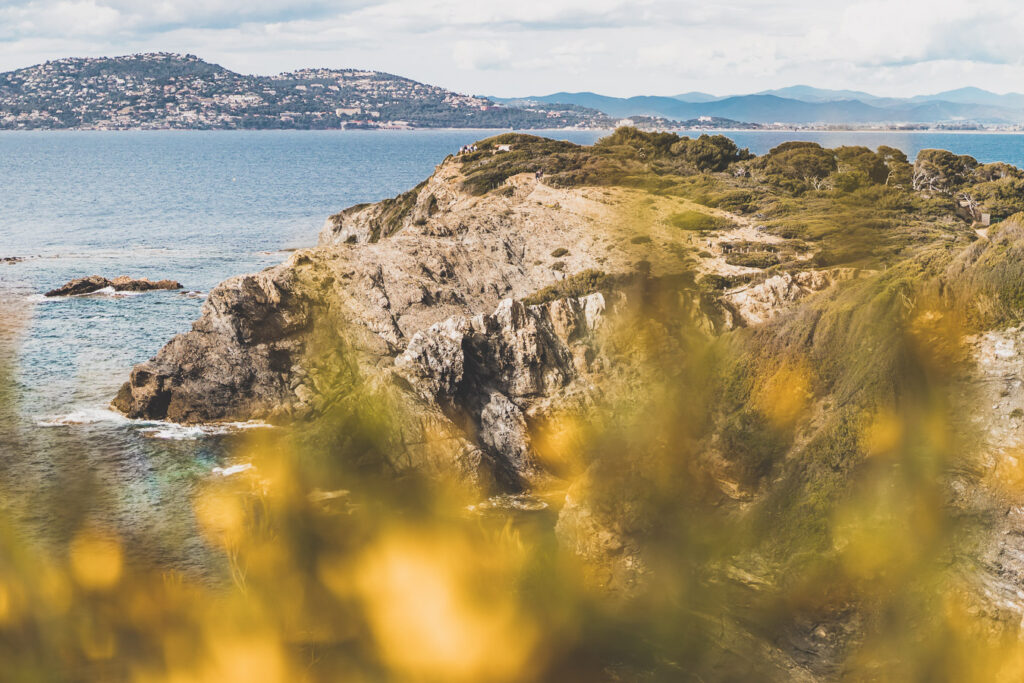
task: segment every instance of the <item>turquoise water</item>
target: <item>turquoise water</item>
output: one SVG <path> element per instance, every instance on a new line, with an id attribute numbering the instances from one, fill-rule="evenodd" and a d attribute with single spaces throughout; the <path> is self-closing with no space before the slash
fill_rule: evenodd
<path id="1" fill-rule="evenodd" d="M 47 542 L 60 542 L 87 518 L 117 527 L 135 559 L 202 573 L 208 552 L 195 530 L 189 498 L 195 486 L 227 462 L 236 436 L 121 420 L 105 408 L 133 365 L 150 357 L 174 334 L 187 330 L 198 315 L 206 292 L 224 278 L 281 262 L 290 248 L 312 246 L 325 216 L 352 204 L 390 197 L 421 182 L 447 154 L 492 132 L 464 131 L 237 132 L 0 132 L 0 257 L 25 257 L 21 263 L 0 266 L 0 345 L 15 335 L 13 405 L 0 419 L 0 506 L 30 534 Z M 898 146 L 912 157 L 922 148 L 941 147 L 989 161 L 1002 160 L 1024 167 L 1024 136 L 967 134 L 786 133 L 730 132 L 739 145 L 761 154 L 785 139 L 813 139 L 828 145 L 853 144 Z M 160 292 L 122 298 L 92 297 L 46 300 L 40 294 L 72 278 L 92 274 L 175 279 L 200 295 Z M 560 130 L 551 136 L 589 144 L 602 133 Z M 75 494 L 86 486 L 103 494 L 89 499 Z"/>

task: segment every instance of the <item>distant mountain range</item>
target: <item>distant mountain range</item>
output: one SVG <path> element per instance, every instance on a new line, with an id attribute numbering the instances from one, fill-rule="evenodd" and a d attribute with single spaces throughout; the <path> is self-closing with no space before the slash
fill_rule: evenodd
<path id="1" fill-rule="evenodd" d="M 999 94 L 975 88 L 965 88 L 924 96 L 891 99 L 853 90 L 830 90 L 801 85 L 749 94 L 721 97 L 700 91 L 671 96 L 610 97 L 590 92 L 563 92 L 523 98 L 493 98 L 460 94 L 440 87 L 381 72 L 350 69 L 307 69 L 268 76 L 239 74 L 191 55 L 151 53 L 108 58 L 67 58 L 0 74 L 0 129 L 94 128 L 103 129 L 150 128 L 216 129 L 305 128 L 415 128 L 426 127 L 483 128 L 610 128 L 629 118 L 632 125 L 647 129 L 718 128 L 756 128 L 768 124 L 940 124 L 945 126 L 1012 125 L 1024 124 L 1024 93 Z"/>
<path id="2" fill-rule="evenodd" d="M 602 113 L 573 105 L 536 103 L 516 108 L 381 72 L 350 69 L 307 69 L 268 76 L 239 74 L 191 55 L 151 53 L 108 58 L 67 58 L 0 74 L 0 129 L 46 129 L 69 128 L 96 129 L 235 129 L 289 128 L 296 129 L 450 127 L 513 128 L 607 127 L 615 123 Z"/>
<path id="3" fill-rule="evenodd" d="M 560 92 L 547 95 L 518 98 L 491 98 L 495 101 L 517 106 L 542 104 L 572 104 L 601 111 L 611 117 L 652 116 L 683 120 L 709 116 L 757 123 L 826 124 L 964 124 L 1016 124 L 1024 122 L 1024 93 L 999 94 L 976 88 L 963 88 L 934 94 L 903 98 L 880 97 L 862 91 L 832 90 L 798 85 L 750 94 L 719 97 L 707 93 L 691 92 L 673 96 L 639 96 L 627 98 L 610 97 L 590 92 Z"/>

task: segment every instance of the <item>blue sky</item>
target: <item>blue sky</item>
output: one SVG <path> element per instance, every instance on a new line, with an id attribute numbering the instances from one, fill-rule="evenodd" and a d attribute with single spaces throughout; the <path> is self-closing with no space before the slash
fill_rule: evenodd
<path id="1" fill-rule="evenodd" d="M 971 85 L 1002 92 L 1024 90 L 1024 15 L 1013 0 L 873 0 L 838 3 L 827 0 L 729 0 L 698 2 L 687 0 L 351 0 L 232 1 L 218 0 L 0 0 L 0 71 L 61 57 L 113 55 L 147 51 L 189 52 L 244 73 L 273 73 L 308 66 L 355 67 L 387 71 L 468 93 L 514 96 L 565 90 L 591 90 L 613 95 L 672 94 L 695 90 L 728 95 L 796 84 L 867 90 L 882 95 L 914 95 Z"/>

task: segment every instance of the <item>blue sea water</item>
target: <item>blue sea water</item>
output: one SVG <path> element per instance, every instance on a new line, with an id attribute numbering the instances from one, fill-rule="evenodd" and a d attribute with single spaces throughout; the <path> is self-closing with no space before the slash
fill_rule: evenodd
<path id="1" fill-rule="evenodd" d="M 105 409 L 134 364 L 151 357 L 174 334 L 188 330 L 204 298 L 162 291 L 124 298 L 96 297 L 45 299 L 40 294 L 75 277 L 92 274 L 177 279 L 189 290 L 204 293 L 231 275 L 257 270 L 284 260 L 287 249 L 313 245 L 325 217 L 349 205 L 390 197 L 417 184 L 449 153 L 494 131 L 64 132 L 0 132 L 0 257 L 24 257 L 20 263 L 0 266 L 0 350 L 13 353 L 12 399 L 0 416 L 0 508 L 30 534 L 59 543 L 88 519 L 118 528 L 134 558 L 189 571 L 204 572 L 208 552 L 193 522 L 190 494 L 218 466 L 226 465 L 237 437 L 121 420 Z M 980 159 L 1024 166 L 1024 135 L 897 133 L 798 133 L 742 131 L 728 134 L 741 146 L 759 154 L 788 139 L 811 139 L 828 146 L 851 144 L 897 146 L 913 158 L 921 148 L 939 147 Z M 588 144 L 603 134 L 595 131 L 554 131 L 550 136 Z M 74 495 L 85 487 L 103 492 L 98 499 Z"/>

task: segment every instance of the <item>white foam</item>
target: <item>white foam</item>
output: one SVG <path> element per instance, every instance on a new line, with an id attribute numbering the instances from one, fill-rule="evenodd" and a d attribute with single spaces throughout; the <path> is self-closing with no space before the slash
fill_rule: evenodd
<path id="1" fill-rule="evenodd" d="M 99 424 L 101 423 L 126 424 L 133 422 L 121 414 L 109 409 L 93 408 L 82 408 L 63 415 L 45 417 L 37 419 L 36 425 L 42 427 L 60 427 Z"/>
<path id="2" fill-rule="evenodd" d="M 217 467 L 212 468 L 212 473 L 223 477 L 230 476 L 254 469 L 254 466 L 250 463 L 244 463 L 230 466 L 225 468 Z"/>
<path id="3" fill-rule="evenodd" d="M 86 293 L 76 296 L 89 297 L 127 298 L 141 296 L 147 293 L 143 291 L 124 291 L 116 290 L 113 286 L 109 286 L 97 290 L 93 292 Z"/>
<path id="4" fill-rule="evenodd" d="M 112 409 L 100 408 L 80 408 L 65 414 L 52 416 L 40 417 L 35 421 L 38 427 L 69 427 L 102 424 L 121 426 L 138 427 L 141 435 L 149 438 L 173 440 L 188 440 L 235 433 L 250 429 L 271 428 L 273 425 L 258 421 L 217 423 L 193 425 L 184 425 L 163 421 L 130 419 Z"/>
<path id="5" fill-rule="evenodd" d="M 269 428 L 273 426 L 266 423 L 254 421 L 191 425 L 184 425 L 168 422 L 141 422 L 141 424 L 152 425 L 140 430 L 141 435 L 149 438 L 171 440 L 191 440 L 234 433 L 250 429 Z"/>

